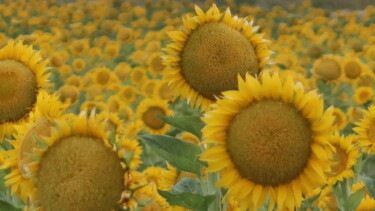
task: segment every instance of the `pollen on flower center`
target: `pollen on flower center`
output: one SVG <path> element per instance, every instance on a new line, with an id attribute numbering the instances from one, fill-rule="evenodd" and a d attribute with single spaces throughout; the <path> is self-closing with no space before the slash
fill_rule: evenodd
<path id="1" fill-rule="evenodd" d="M 166 114 L 163 109 L 154 106 L 149 108 L 148 108 L 146 112 L 143 114 L 142 118 L 146 125 L 153 129 L 161 129 L 164 125 L 165 123 L 156 116 L 159 115 L 166 115 Z"/>
<path id="2" fill-rule="evenodd" d="M 237 89 L 237 74 L 244 76 L 247 71 L 254 76 L 259 72 L 257 57 L 253 47 L 247 38 L 238 31 L 223 23 L 208 23 L 201 26 L 190 35 L 183 50 L 181 58 L 181 72 L 183 76 L 193 89 L 208 99 L 215 100 L 214 95 L 220 95 L 222 91 Z"/>
<path id="3" fill-rule="evenodd" d="M 303 117 L 302 114 L 293 107 L 289 105 L 271 100 L 266 100 L 253 103 L 235 116 L 228 130 L 227 137 L 228 152 L 234 164 L 240 173 L 242 177 L 247 178 L 257 184 L 275 186 L 289 182 L 295 178 L 303 171 L 310 156 L 310 146 L 312 142 L 312 133 L 308 120 Z"/>
<path id="4" fill-rule="evenodd" d="M 125 189 L 123 179 L 124 172 L 119 159 L 116 153 L 107 148 L 101 140 L 89 137 L 75 136 L 61 139 L 47 150 L 40 161 L 40 166 L 37 173 L 37 185 L 39 201 L 44 210 L 117 210 L 119 207 L 118 201 L 120 200 L 122 191 Z"/>
<path id="5" fill-rule="evenodd" d="M 0 123 L 16 121 L 20 119 L 26 115 L 30 110 L 33 106 L 36 101 L 37 88 L 36 77 L 34 73 L 30 70 L 23 64 L 19 62 L 12 60 L 4 60 L 0 62 Z"/>

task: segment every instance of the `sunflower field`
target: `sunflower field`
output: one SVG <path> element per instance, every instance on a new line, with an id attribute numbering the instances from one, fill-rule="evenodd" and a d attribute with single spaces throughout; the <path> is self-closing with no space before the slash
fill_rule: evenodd
<path id="1" fill-rule="evenodd" d="M 375 210 L 375 103 L 374 98 L 375 76 L 375 2 L 360 9 L 324 9 L 307 0 L 287 4 L 265 7 L 245 1 L 223 0 L 218 1 L 158 0 L 79 0 L 75 1 L 53 0 L 0 0 L 0 211 L 219 211 L 273 210 L 288 211 L 317 211 L 321 210 L 366 211 Z"/>

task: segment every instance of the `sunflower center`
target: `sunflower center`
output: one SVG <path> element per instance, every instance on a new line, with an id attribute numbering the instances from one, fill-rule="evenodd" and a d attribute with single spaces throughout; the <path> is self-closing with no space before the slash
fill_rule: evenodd
<path id="1" fill-rule="evenodd" d="M 36 101 L 37 87 L 35 74 L 23 64 L 19 62 L 12 60 L 4 60 L 0 62 L 0 124 L 7 122 L 11 122 L 16 121 L 24 117 L 32 108 Z"/>
<path id="2" fill-rule="evenodd" d="M 111 210 L 118 209 L 119 205 L 117 203 L 121 196 L 122 191 L 125 189 L 123 180 L 124 172 L 120 163 L 121 162 L 116 153 L 107 148 L 101 140 L 88 137 L 76 136 L 65 138 L 60 140 L 48 149 L 41 159 L 37 177 L 37 184 L 39 200 L 44 210 Z"/>
<path id="3" fill-rule="evenodd" d="M 42 117 L 35 122 L 26 132 L 22 138 L 19 150 L 19 157 L 18 166 L 20 170 L 23 174 L 25 176 L 27 176 L 28 165 L 34 162 L 34 160 L 28 155 L 30 154 L 34 154 L 38 147 L 37 137 L 44 136 L 49 136 L 50 132 L 49 128 L 54 124 L 45 117 Z"/>
<path id="4" fill-rule="evenodd" d="M 310 147 L 312 140 L 312 134 L 308 120 L 302 116 L 302 114 L 293 107 L 283 103 L 270 100 L 255 102 L 237 114 L 230 124 L 227 135 L 227 142 L 228 152 L 235 166 L 243 177 L 248 179 L 258 184 L 275 186 L 289 182 L 295 178 L 303 171 L 310 156 Z"/>
<path id="5" fill-rule="evenodd" d="M 151 60 L 151 65 L 154 71 L 161 72 L 165 67 L 162 62 L 161 57 L 156 57 Z"/>
<path id="6" fill-rule="evenodd" d="M 104 85 L 108 83 L 110 78 L 110 74 L 106 71 L 100 71 L 99 73 L 98 71 L 97 78 L 97 82 L 102 85 Z"/>
<path id="7" fill-rule="evenodd" d="M 345 73 L 348 78 L 354 79 L 358 77 L 361 73 L 361 68 L 359 64 L 355 62 L 349 62 L 345 65 L 344 69 Z"/>
<path id="8" fill-rule="evenodd" d="M 335 61 L 330 59 L 323 59 L 320 64 L 316 67 L 315 72 L 315 73 L 321 77 L 326 80 L 333 80 L 337 79 L 340 75 L 341 71 L 340 65 Z"/>
<path id="9" fill-rule="evenodd" d="M 348 159 L 347 153 L 344 150 L 337 146 L 334 146 L 336 150 L 335 154 L 334 152 L 331 158 L 331 171 L 329 174 L 329 176 L 336 176 L 343 172 L 346 168 L 347 163 Z"/>
<path id="10" fill-rule="evenodd" d="M 247 71 L 254 76 L 259 72 L 257 56 L 252 45 L 248 39 L 238 31 L 223 23 L 208 23 L 201 26 L 190 35 L 183 50 L 181 58 L 181 73 L 189 85 L 200 94 L 208 99 L 215 100 L 214 95 L 220 95 L 222 91 L 237 89 L 237 74 L 244 76 Z"/>
<path id="11" fill-rule="evenodd" d="M 153 107 L 148 108 L 142 116 L 142 119 L 145 124 L 149 127 L 153 129 L 161 129 L 165 124 L 164 122 L 157 117 L 157 115 L 166 115 L 165 111 L 162 109 L 158 107 L 153 106 Z"/>

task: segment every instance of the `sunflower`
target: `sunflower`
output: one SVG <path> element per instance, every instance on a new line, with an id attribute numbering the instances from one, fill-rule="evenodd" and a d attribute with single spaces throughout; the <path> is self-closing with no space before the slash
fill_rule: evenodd
<path id="1" fill-rule="evenodd" d="M 228 189 L 227 196 L 239 201 L 241 208 L 255 209 L 261 206 L 268 196 L 270 201 L 269 206 L 271 210 L 276 205 L 280 210 L 293 209 L 300 206 L 304 195 L 308 193 L 314 188 L 324 184 L 325 176 L 324 171 L 328 170 L 329 150 L 326 141 L 332 133 L 332 125 L 334 120 L 332 107 L 323 112 L 323 99 L 314 91 L 306 93 L 301 85 L 295 85 L 290 77 L 283 82 L 276 73 L 271 76 L 266 72 L 262 76 L 262 83 L 247 73 L 245 82 L 239 75 L 238 91 L 229 91 L 223 92 L 223 99 L 219 99 L 213 106 L 213 110 L 207 113 L 203 119 L 207 126 L 202 130 L 204 143 L 208 146 L 205 152 L 200 156 L 201 160 L 208 162 L 207 173 L 220 171 L 221 177 L 217 185 Z"/>
<path id="2" fill-rule="evenodd" d="M 38 144 L 35 136 L 46 136 L 50 135 L 49 128 L 54 125 L 54 119 L 70 118 L 70 115 L 63 115 L 63 113 L 69 105 L 60 103 L 58 95 L 50 95 L 43 91 L 39 95 L 39 100 L 41 103 L 37 105 L 33 114 L 31 114 L 28 122 L 19 126 L 15 127 L 17 132 L 14 140 L 9 140 L 13 147 L 13 149 L 8 151 L 0 151 L 1 156 L 5 158 L 4 162 L 0 169 L 5 169 L 10 168 L 10 173 L 5 178 L 5 186 L 11 186 L 11 193 L 17 195 L 26 202 L 29 194 L 33 187 L 30 178 L 29 169 L 34 167 L 35 165 L 32 158 L 27 155 L 36 151 L 36 147 Z"/>
<path id="3" fill-rule="evenodd" d="M 256 33 L 258 27 L 252 26 L 252 22 L 249 22 L 245 19 L 236 16 L 232 17 L 229 8 L 224 13 L 220 13 L 219 9 L 214 4 L 205 14 L 198 6 L 194 6 L 197 16 L 183 18 L 183 31 L 173 31 L 168 33 L 172 41 L 166 48 L 167 55 L 164 56 L 164 63 L 167 67 L 165 71 L 166 77 L 171 83 L 172 87 L 182 98 L 186 98 L 190 104 L 196 107 L 200 107 L 205 110 L 215 101 L 215 96 L 220 95 L 222 91 L 237 89 L 237 74 L 244 76 L 246 72 L 256 76 L 267 63 L 271 53 L 266 46 L 266 41 L 261 34 Z"/>
<path id="4" fill-rule="evenodd" d="M 66 81 L 65 84 L 70 85 L 77 86 L 75 87 L 80 88 L 82 85 L 82 81 L 81 77 L 80 77 L 76 75 L 74 75 L 70 76 Z"/>
<path id="5" fill-rule="evenodd" d="M 47 73 L 46 60 L 43 61 L 39 53 L 34 51 L 32 47 L 23 45 L 22 42 L 15 42 L 11 39 L 0 51 L 0 141 L 4 136 L 8 136 L 14 132 L 13 125 L 21 124 L 27 121 L 30 114 L 34 111 L 36 106 L 39 104 L 38 99 L 41 92 L 51 86 L 47 80 L 51 73 Z"/>
<path id="6" fill-rule="evenodd" d="M 73 68 L 75 71 L 76 72 L 81 72 L 86 67 L 86 63 L 85 62 L 82 58 L 77 58 L 79 59 L 74 59 L 72 64 Z"/>
<path id="7" fill-rule="evenodd" d="M 345 128 L 347 124 L 347 117 L 345 113 L 340 109 L 338 108 L 334 108 L 333 114 L 335 118 L 335 120 L 333 124 L 335 128 L 336 127 L 339 130 L 341 130 Z"/>
<path id="8" fill-rule="evenodd" d="M 148 97 L 153 97 L 153 96 L 155 92 L 155 88 L 157 85 L 158 80 L 146 80 L 143 84 L 141 88 L 141 92 L 143 96 Z"/>
<path id="9" fill-rule="evenodd" d="M 363 118 L 362 109 L 357 107 L 349 107 L 348 110 L 349 119 L 350 123 L 354 123 Z"/>
<path id="10" fill-rule="evenodd" d="M 360 154 L 357 147 L 354 145 L 353 136 L 346 136 L 348 137 L 341 136 L 336 132 L 329 140 L 329 142 L 332 146 L 332 153 L 330 161 L 331 169 L 327 174 L 327 180 L 329 184 L 334 185 L 336 182 L 353 177 L 354 177 L 353 167 L 356 163 L 356 161 Z"/>
<path id="11" fill-rule="evenodd" d="M 140 67 L 136 67 L 135 69 L 134 67 L 130 75 L 131 79 L 133 85 L 137 86 L 144 82 L 147 78 L 146 72 L 145 69 L 144 69 Z"/>
<path id="12" fill-rule="evenodd" d="M 93 114 L 87 119 L 85 114 L 78 117 L 74 117 L 72 121 L 57 121 L 56 126 L 51 129 L 50 136 L 40 138 L 41 145 L 32 155 L 35 159 L 35 166 L 29 172 L 35 189 L 29 193 L 31 207 L 38 207 L 47 210 L 75 209 L 84 210 L 107 210 L 116 209 L 126 206 L 126 201 L 124 197 L 126 192 L 127 174 L 131 164 L 125 164 L 119 156 L 120 155 L 118 145 L 110 143 L 107 135 L 102 124 L 97 121 Z"/>
<path id="13" fill-rule="evenodd" d="M 128 121 L 132 119 L 134 115 L 134 113 L 130 106 L 124 105 L 118 112 L 120 118 L 124 120 L 124 121 Z"/>
<path id="14" fill-rule="evenodd" d="M 120 63 L 115 67 L 114 71 L 117 76 L 120 80 L 124 82 L 125 81 L 129 80 L 130 77 L 131 67 L 128 63 L 122 62 Z"/>
<path id="15" fill-rule="evenodd" d="M 172 87 L 170 86 L 168 81 L 166 80 L 162 80 L 156 85 L 155 90 L 155 97 L 159 98 L 159 99 L 168 101 L 169 102 L 173 101 L 175 98 L 174 92 L 172 91 Z"/>
<path id="16" fill-rule="evenodd" d="M 312 70 L 313 75 L 318 78 L 325 80 L 330 81 L 338 79 L 341 75 L 342 72 L 341 61 L 339 57 L 330 55 L 324 55 L 323 57 L 315 61 Z"/>
<path id="17" fill-rule="evenodd" d="M 108 59 L 116 59 L 114 58 L 118 57 L 120 50 L 120 45 L 116 44 L 108 44 L 110 45 L 106 45 L 104 51 L 104 57 Z"/>
<path id="18" fill-rule="evenodd" d="M 104 123 L 105 130 L 110 133 L 118 134 L 119 135 L 123 135 L 124 133 L 124 124 L 117 114 L 109 111 L 103 111 L 99 114 L 98 114 L 97 118 L 99 121 Z"/>
<path id="19" fill-rule="evenodd" d="M 139 120 L 135 120 L 137 121 L 128 122 L 125 128 L 125 132 L 124 137 L 128 139 L 134 139 L 141 130 L 142 130 L 143 126 L 142 122 Z"/>
<path id="20" fill-rule="evenodd" d="M 373 88 L 371 87 L 367 87 L 363 86 L 355 89 L 354 100 L 356 103 L 362 105 L 368 102 L 373 99 L 374 93 Z"/>
<path id="21" fill-rule="evenodd" d="M 177 170 L 167 163 L 167 165 L 168 169 L 153 166 L 146 168 L 143 172 L 145 175 L 149 183 L 154 183 L 158 189 L 166 191 L 171 190 L 171 189 L 177 182 L 178 174 Z"/>
<path id="22" fill-rule="evenodd" d="M 358 134 L 359 138 L 359 143 L 363 148 L 364 146 L 367 152 L 374 153 L 375 151 L 375 106 L 371 105 L 367 110 L 363 112 L 363 116 L 364 116 L 360 121 L 355 124 L 358 126 L 352 129 Z"/>
<path id="23" fill-rule="evenodd" d="M 78 99 L 80 94 L 80 90 L 75 86 L 71 85 L 65 85 L 61 87 L 60 88 L 58 92 L 60 96 L 60 100 L 65 103 L 74 104 L 76 103 Z"/>
<path id="24" fill-rule="evenodd" d="M 151 54 L 147 61 L 147 66 L 151 74 L 155 75 L 155 76 L 163 73 L 163 71 L 165 68 L 165 66 L 162 61 L 162 54 L 160 53 L 155 53 Z"/>
<path id="25" fill-rule="evenodd" d="M 131 86 L 123 86 L 120 91 L 119 96 L 124 103 L 130 104 L 136 100 L 137 94 L 137 89 Z"/>
<path id="26" fill-rule="evenodd" d="M 172 115 L 173 113 L 172 111 L 168 109 L 168 104 L 164 101 L 156 99 L 143 99 L 137 108 L 136 115 L 137 119 L 142 121 L 143 124 L 146 131 L 153 134 L 163 134 L 169 130 L 171 126 L 167 124 L 157 117 L 157 115 L 167 116 L 168 115 Z"/>
<path id="27" fill-rule="evenodd" d="M 375 209 L 375 199 L 370 196 L 371 195 L 366 194 L 362 199 L 360 204 L 356 209 L 356 211 L 371 211 Z"/>
<path id="28" fill-rule="evenodd" d="M 108 111 L 114 113 L 118 112 L 124 105 L 123 104 L 119 96 L 117 95 L 113 95 L 109 97 L 107 101 L 108 107 Z"/>

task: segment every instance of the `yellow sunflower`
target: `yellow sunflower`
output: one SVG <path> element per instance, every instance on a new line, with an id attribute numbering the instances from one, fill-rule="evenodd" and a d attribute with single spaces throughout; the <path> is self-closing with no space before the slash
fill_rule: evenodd
<path id="1" fill-rule="evenodd" d="M 223 99 L 219 99 L 213 106 L 213 110 L 207 113 L 203 119 L 207 126 L 202 130 L 204 142 L 208 147 L 204 153 L 200 156 L 201 160 L 209 162 L 206 172 L 220 172 L 221 178 L 217 185 L 228 189 L 227 196 L 238 200 L 241 208 L 258 209 L 268 196 L 270 201 L 269 206 L 271 210 L 276 205 L 280 211 L 287 209 L 292 210 L 300 206 L 304 196 L 314 188 L 321 186 L 326 178 L 324 172 L 328 169 L 329 151 L 327 140 L 332 132 L 332 125 L 334 120 L 332 107 L 324 112 L 323 105 L 323 99 L 314 91 L 306 93 L 301 85 L 295 85 L 290 77 L 282 82 L 276 73 L 271 76 L 266 72 L 262 76 L 262 83 L 247 73 L 245 82 L 239 75 L 238 91 L 229 91 L 223 92 Z"/>
<path id="2" fill-rule="evenodd" d="M 142 130 L 143 126 L 142 122 L 141 120 L 137 120 L 135 121 L 129 122 L 126 124 L 124 137 L 128 139 L 132 139 L 136 138 L 137 134 Z"/>
<path id="3" fill-rule="evenodd" d="M 125 197 L 127 188 L 125 183 L 129 182 L 126 176 L 131 165 L 123 162 L 120 151 L 121 143 L 115 144 L 110 142 L 102 124 L 95 119 L 93 114 L 88 119 L 85 113 L 79 117 L 74 117 L 72 121 L 56 121 L 56 126 L 51 129 L 49 137 L 40 137 L 38 149 L 31 154 L 34 159 L 34 165 L 28 169 L 34 189 L 28 193 L 31 207 L 49 210 L 73 209 L 84 210 L 105 210 L 118 209 L 126 206 L 126 202 Z"/>
<path id="4" fill-rule="evenodd" d="M 117 113 L 109 112 L 108 110 L 100 112 L 97 116 L 97 119 L 101 122 L 103 122 L 105 127 L 105 130 L 110 133 L 114 133 L 119 135 L 123 135 L 124 133 L 124 124 L 122 120 L 119 117 Z"/>
<path id="5" fill-rule="evenodd" d="M 41 92 L 51 86 L 47 80 L 51 73 L 47 73 L 46 60 L 43 60 L 38 52 L 34 51 L 32 47 L 23 45 L 22 42 L 15 42 L 11 39 L 4 47 L 0 49 L 0 140 L 2 140 L 4 136 L 10 136 L 14 131 L 13 125 L 21 124 L 27 121 L 30 114 L 34 111 L 36 106 L 39 104 L 38 99 Z"/>
<path id="6" fill-rule="evenodd" d="M 340 109 L 338 108 L 334 108 L 333 114 L 335 118 L 334 125 L 333 123 L 334 127 L 335 127 L 339 130 L 341 130 L 345 128 L 347 124 L 347 117 L 345 113 Z"/>
<path id="7" fill-rule="evenodd" d="M 329 140 L 329 142 L 332 146 L 332 154 L 330 160 L 331 170 L 327 174 L 327 180 L 330 185 L 334 185 L 336 182 L 341 181 L 348 178 L 354 177 L 354 173 L 353 168 L 356 163 L 357 159 L 360 155 L 358 148 L 354 144 L 354 136 L 346 136 L 348 137 L 341 136 L 336 132 Z"/>
<path id="8" fill-rule="evenodd" d="M 366 194 L 362 199 L 360 204 L 356 209 L 356 211 L 371 211 L 375 210 L 375 199 L 370 196 L 371 195 Z"/>
<path id="9" fill-rule="evenodd" d="M 29 168 L 34 168 L 35 164 L 32 158 L 28 155 L 35 152 L 38 140 L 34 136 L 46 136 L 50 135 L 49 128 L 54 125 L 54 119 L 69 118 L 71 115 L 63 115 L 63 112 L 67 109 L 67 104 L 61 104 L 57 95 L 49 95 L 45 92 L 41 91 L 38 99 L 41 103 L 37 105 L 33 114 L 31 114 L 28 122 L 24 124 L 15 127 L 17 132 L 14 140 L 9 140 L 14 149 L 7 151 L 1 151 L 0 154 L 5 159 L 0 169 L 5 169 L 10 168 L 10 173 L 5 178 L 5 186 L 11 186 L 11 194 L 17 194 L 22 200 L 27 201 L 28 194 L 32 191 L 33 186 L 30 180 Z"/>
<path id="10" fill-rule="evenodd" d="M 178 174 L 177 170 L 167 163 L 167 165 L 168 169 L 153 166 L 146 168 L 143 172 L 145 175 L 149 183 L 154 183 L 158 189 L 166 191 L 171 190 L 172 187 L 176 184 L 178 176 Z"/>
<path id="11" fill-rule="evenodd" d="M 339 79 L 342 73 L 341 60 L 339 57 L 331 55 L 324 55 L 323 57 L 315 61 L 312 70 L 313 75 L 318 78 L 329 81 Z"/>
<path id="12" fill-rule="evenodd" d="M 352 129 L 358 134 L 359 138 L 359 143 L 361 146 L 365 148 L 365 150 L 371 153 L 375 153 L 375 106 L 371 105 L 367 110 L 363 112 L 363 117 L 360 121 L 355 124 L 358 126 Z"/>
<path id="13" fill-rule="evenodd" d="M 252 26 L 252 21 L 248 22 L 245 18 L 232 17 L 229 7 L 225 13 L 221 13 L 214 4 L 205 14 L 198 6 L 194 6 L 197 16 L 192 17 L 186 16 L 183 20 L 183 31 L 174 31 L 167 33 L 173 42 L 167 45 L 166 49 L 167 55 L 164 56 L 164 63 L 167 67 L 165 71 L 166 79 L 170 81 L 173 90 L 183 98 L 186 98 L 191 105 L 196 107 L 200 107 L 205 110 L 216 100 L 214 97 L 219 95 L 224 91 L 237 89 L 237 74 L 244 76 L 246 72 L 254 76 L 258 74 L 267 63 L 271 53 L 266 46 L 266 41 L 261 34 L 256 33 L 258 27 Z"/>
<path id="14" fill-rule="evenodd" d="M 136 114 L 136 118 L 142 122 L 144 126 L 144 129 L 150 133 L 155 134 L 163 134 L 169 130 L 170 129 L 170 125 L 165 123 L 160 119 L 156 116 L 158 115 L 167 116 L 174 114 L 173 113 L 172 111 L 168 109 L 168 104 L 164 101 L 156 99 L 146 99 L 142 100 L 137 108 Z"/>
<path id="15" fill-rule="evenodd" d="M 374 95 L 374 91 L 372 87 L 368 87 L 363 86 L 359 87 L 358 87 L 355 89 L 354 100 L 356 103 L 362 105 L 368 102 L 372 99 Z"/>
<path id="16" fill-rule="evenodd" d="M 136 100 L 137 94 L 137 89 L 131 86 L 123 86 L 120 91 L 119 96 L 121 100 L 127 104 L 130 104 Z"/>

